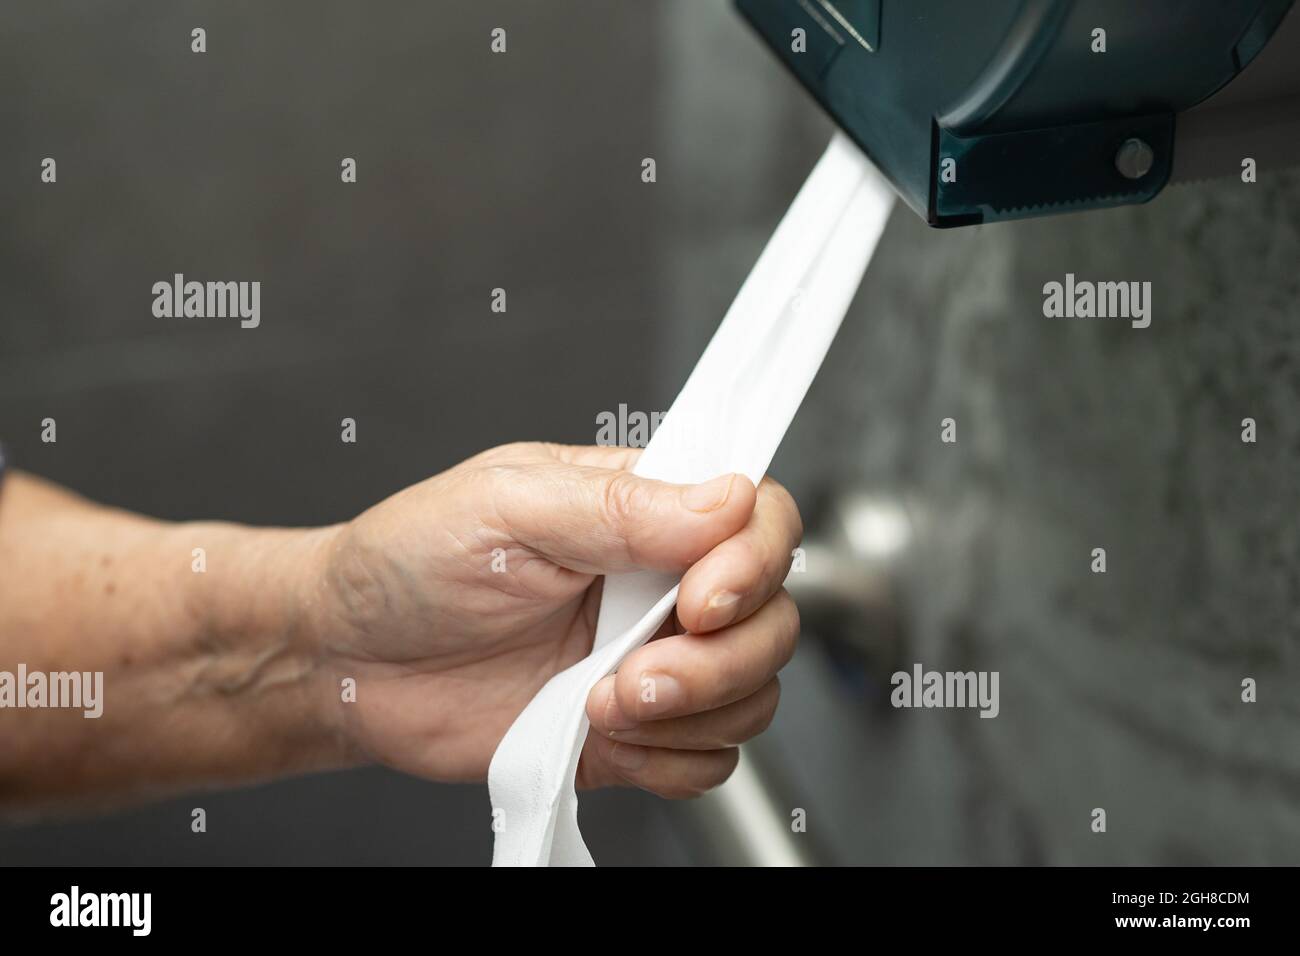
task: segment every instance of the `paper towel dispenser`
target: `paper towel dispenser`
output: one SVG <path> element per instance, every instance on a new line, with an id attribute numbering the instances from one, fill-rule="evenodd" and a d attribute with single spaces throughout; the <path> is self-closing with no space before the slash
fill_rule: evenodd
<path id="1" fill-rule="evenodd" d="M 868 153 L 910 207 L 934 226 L 945 227 L 1146 202 L 1172 181 L 1274 168 L 1294 161 L 1300 151 L 1300 14 L 1289 14 L 1291 0 L 738 0 L 738 9 L 843 129 Z"/>

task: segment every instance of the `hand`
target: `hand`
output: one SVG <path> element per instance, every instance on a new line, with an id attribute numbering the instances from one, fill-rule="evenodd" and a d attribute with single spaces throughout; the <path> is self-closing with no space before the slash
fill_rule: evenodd
<path id="1" fill-rule="evenodd" d="M 579 787 L 633 784 L 666 797 L 696 796 L 726 779 L 737 763 L 737 745 L 767 728 L 780 696 L 776 673 L 792 656 L 798 636 L 798 613 L 782 585 L 802 530 L 797 508 L 783 487 L 766 478 L 757 490 L 745 476 L 731 474 L 700 485 L 678 486 L 636 477 L 630 472 L 637 450 L 517 443 L 493 449 L 388 499 L 322 537 L 308 627 L 334 679 L 355 678 L 357 701 L 345 704 L 333 693 L 339 732 L 362 755 L 411 773 L 438 780 L 482 780 L 498 741 L 548 678 L 590 653 L 604 574 L 646 568 L 684 573 L 676 611 L 653 639 L 593 688 L 586 705 L 591 727 L 578 770 Z M 654 680 L 655 701 L 641 701 L 642 678 Z"/>

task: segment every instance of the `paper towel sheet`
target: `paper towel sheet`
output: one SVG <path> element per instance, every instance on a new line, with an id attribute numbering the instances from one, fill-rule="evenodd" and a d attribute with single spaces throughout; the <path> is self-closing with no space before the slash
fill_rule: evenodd
<path id="1" fill-rule="evenodd" d="M 893 193 L 857 147 L 844 134 L 836 134 L 768 243 L 687 382 L 634 467 L 638 475 L 678 483 L 697 483 L 735 471 L 759 483 L 820 365 L 854 295 L 888 217 Z M 521 713 L 498 746 L 488 773 L 496 833 L 493 866 L 594 865 L 578 828 L 574 777 L 589 725 L 584 708 L 590 689 L 655 632 L 676 604 L 678 577 L 648 571 L 606 576 L 592 654 L 551 679 Z"/>

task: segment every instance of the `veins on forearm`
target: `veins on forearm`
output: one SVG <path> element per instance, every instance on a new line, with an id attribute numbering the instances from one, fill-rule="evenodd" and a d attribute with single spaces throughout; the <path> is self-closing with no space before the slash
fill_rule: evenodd
<path id="1" fill-rule="evenodd" d="M 314 662 L 294 653 L 291 641 L 286 637 L 272 640 L 253 654 L 234 654 L 210 639 L 200 639 L 197 643 L 197 653 L 194 659 L 182 665 L 179 684 L 171 697 L 172 703 L 197 696 L 209 694 L 225 697 L 262 694 L 278 688 L 304 683 L 317 668 Z"/>

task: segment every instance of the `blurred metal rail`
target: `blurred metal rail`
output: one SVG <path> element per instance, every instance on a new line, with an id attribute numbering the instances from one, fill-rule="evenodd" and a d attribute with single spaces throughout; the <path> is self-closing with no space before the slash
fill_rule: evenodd
<path id="1" fill-rule="evenodd" d="M 897 498 L 857 491 L 837 493 L 820 513 L 802 548 L 802 562 L 787 576 L 786 587 L 797 602 L 806 631 L 812 636 L 852 648 L 863 657 L 866 666 L 889 669 L 902 639 L 901 617 L 893 583 L 893 568 L 913 539 L 912 517 Z M 684 805 L 686 823 L 712 864 L 728 866 L 807 866 L 833 863 L 829 850 L 810 834 L 794 829 L 798 801 L 790 798 L 778 763 L 761 738 L 742 747 L 740 761 L 731 778 L 715 791 Z"/>

